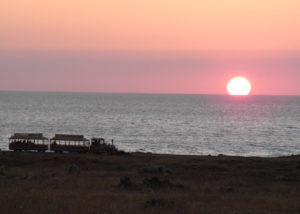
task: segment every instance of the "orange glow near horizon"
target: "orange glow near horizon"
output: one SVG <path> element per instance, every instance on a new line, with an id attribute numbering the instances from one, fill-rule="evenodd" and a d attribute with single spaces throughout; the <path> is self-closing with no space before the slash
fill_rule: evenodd
<path id="1" fill-rule="evenodd" d="M 243 77 L 235 77 L 228 82 L 227 87 L 228 93 L 231 95 L 243 95 L 241 96 L 249 95 L 250 92 L 252 87 L 250 81 Z"/>
<path id="2" fill-rule="evenodd" d="M 59 91 L 151 93 L 214 94 L 228 94 L 226 82 L 237 74 L 249 78 L 254 86 L 250 94 L 293 95 L 300 95 L 300 26 L 300 0 L 275 1 L 271 0 L 190 0 L 186 1 L 162 0 L 145 1 L 137 0 L 89 0 L 3 0 L 0 9 L 0 90 Z"/>
<path id="3" fill-rule="evenodd" d="M 201 1 L 193 0 L 188 1 L 158 0 L 150 1 L 130 0 L 126 1 L 118 0 L 87 1 L 81 0 L 72 1 L 68 0 L 53 1 L 37 0 L 21 0 L 19 1 L 2 1 L 0 9 L 0 48 L 11 49 L 35 49 L 100 50 L 207 50 L 296 50 L 300 49 L 300 32 L 299 28 L 300 18 L 299 14 L 300 6 L 300 0 L 273 1 L 269 0 L 231 0 L 223 1 L 205 0 Z"/>

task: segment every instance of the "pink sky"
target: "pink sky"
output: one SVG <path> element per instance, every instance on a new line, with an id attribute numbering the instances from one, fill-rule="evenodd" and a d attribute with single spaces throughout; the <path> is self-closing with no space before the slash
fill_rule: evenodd
<path id="1" fill-rule="evenodd" d="M 226 83 L 234 76 L 245 76 L 252 82 L 253 88 L 252 94 L 273 94 L 300 95 L 300 0 L 275 1 L 267 0 L 229 0 L 225 1 L 209 0 L 198 1 L 194 0 L 183 1 L 159 0 L 148 1 L 132 0 L 125 1 L 117 0 L 90 1 L 74 0 L 13 0 L 0 3 L 0 90 L 66 91 L 101 92 L 164 93 L 185 93 L 226 94 Z"/>
<path id="2" fill-rule="evenodd" d="M 227 81 L 234 76 L 245 76 L 252 82 L 253 88 L 252 94 L 277 94 L 300 95 L 300 90 L 299 82 L 300 78 L 300 54 L 290 54 L 232 54 L 228 55 L 192 53 L 156 52 L 80 52 L 44 51 L 40 52 L 34 51 L 7 51 L 0 53 L 0 84 L 1 90 L 59 91 L 106 92 L 155 93 L 225 94 Z"/>

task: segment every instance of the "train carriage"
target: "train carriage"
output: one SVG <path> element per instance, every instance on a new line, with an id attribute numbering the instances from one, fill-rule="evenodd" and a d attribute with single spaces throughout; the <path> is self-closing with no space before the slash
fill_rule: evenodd
<path id="1" fill-rule="evenodd" d="M 9 140 L 9 149 L 15 151 L 32 151 L 45 152 L 47 149 L 48 151 L 48 138 L 44 137 L 43 134 L 39 133 L 16 133 L 10 137 Z"/>
<path id="2" fill-rule="evenodd" d="M 9 149 L 15 151 L 28 151 L 33 150 L 40 152 L 44 152 L 48 150 L 58 153 L 69 152 L 88 153 L 86 152 L 97 153 L 107 153 L 112 154 L 118 152 L 118 150 L 113 143 L 113 139 L 111 144 L 105 142 L 105 138 L 92 138 L 90 143 L 89 139 L 87 139 L 82 135 L 57 134 L 52 138 L 50 140 L 42 135 L 44 134 L 26 133 L 16 133 L 9 138 Z"/>
<path id="3" fill-rule="evenodd" d="M 61 134 L 57 134 L 52 138 L 50 140 L 50 151 L 53 151 L 57 153 L 70 152 L 75 152 L 84 153 L 89 152 L 89 140 L 83 137 L 85 136 L 81 135 L 69 135 Z"/>

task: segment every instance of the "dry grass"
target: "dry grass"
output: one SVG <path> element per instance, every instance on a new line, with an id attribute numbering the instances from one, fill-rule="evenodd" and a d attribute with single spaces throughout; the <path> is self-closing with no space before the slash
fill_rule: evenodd
<path id="1" fill-rule="evenodd" d="M 157 155 L 136 153 L 126 156 L 119 156 L 79 154 L 24 153 L 2 152 L 0 156 L 0 213 L 144 213 L 228 213 L 232 214 L 271 213 L 288 213 L 293 214 L 300 213 L 300 156 L 296 156 L 277 158 L 252 158 L 230 157 Z M 155 187 L 144 185 L 144 179 L 156 177 L 161 181 L 168 181 L 168 185 Z M 128 176 L 133 184 L 127 187 L 118 187 L 122 176 Z M 75 166 L 75 170 L 71 170 L 70 166 Z"/>

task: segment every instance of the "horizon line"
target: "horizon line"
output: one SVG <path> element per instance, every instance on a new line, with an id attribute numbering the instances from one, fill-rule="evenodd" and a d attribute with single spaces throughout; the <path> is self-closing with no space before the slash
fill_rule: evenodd
<path id="1" fill-rule="evenodd" d="M 73 93 L 92 94 L 122 94 L 149 95 L 202 95 L 221 96 L 231 96 L 235 97 L 236 96 L 225 93 L 216 94 L 214 93 L 185 93 L 165 92 L 160 93 L 156 92 L 116 92 L 110 91 L 112 92 L 98 91 L 55 91 L 39 90 L 41 91 L 33 90 L 0 90 L 0 92 L 15 92 L 42 93 Z M 249 95 L 245 95 L 237 96 L 236 97 L 240 97 L 259 96 L 291 96 L 295 97 L 300 96 L 300 94 L 252 94 L 250 93 Z"/>

